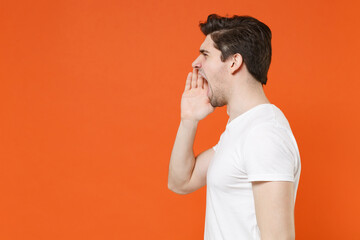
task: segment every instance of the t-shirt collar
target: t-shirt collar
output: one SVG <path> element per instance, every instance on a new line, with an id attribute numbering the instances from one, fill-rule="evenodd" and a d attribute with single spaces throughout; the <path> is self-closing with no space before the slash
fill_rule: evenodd
<path id="1" fill-rule="evenodd" d="M 226 127 L 227 130 L 231 129 L 233 126 L 240 122 L 249 115 L 254 112 L 258 109 L 262 108 L 263 107 L 267 107 L 269 105 L 274 105 L 270 103 L 263 103 L 265 104 L 260 104 L 255 106 L 243 113 L 236 117 L 232 120 L 230 122 L 230 116 L 229 118 Z"/>

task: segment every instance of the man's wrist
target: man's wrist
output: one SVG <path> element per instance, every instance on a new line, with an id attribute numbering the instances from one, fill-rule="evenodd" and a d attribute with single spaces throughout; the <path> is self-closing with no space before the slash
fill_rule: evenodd
<path id="1" fill-rule="evenodd" d="M 188 119 L 181 119 L 181 124 L 186 127 L 197 127 L 199 121 L 198 120 Z"/>

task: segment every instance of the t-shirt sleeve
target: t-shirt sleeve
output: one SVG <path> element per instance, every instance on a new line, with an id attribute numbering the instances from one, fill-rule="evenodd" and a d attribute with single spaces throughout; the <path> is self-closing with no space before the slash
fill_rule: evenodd
<path id="1" fill-rule="evenodd" d="M 255 128 L 250 131 L 245 140 L 243 151 L 244 163 L 244 169 L 247 174 L 249 181 L 289 181 L 294 182 L 295 180 L 294 172 L 295 164 L 295 157 L 292 150 L 292 143 L 286 129 L 281 128 L 264 124 L 264 126 L 260 126 Z"/>

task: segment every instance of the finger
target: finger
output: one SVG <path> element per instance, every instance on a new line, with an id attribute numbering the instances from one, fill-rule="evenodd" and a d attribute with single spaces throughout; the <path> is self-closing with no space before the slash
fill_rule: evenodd
<path id="1" fill-rule="evenodd" d="M 192 89 L 191 88 L 191 84 L 192 74 L 190 71 L 187 76 L 185 87 L 185 91 Z"/>
<path id="2" fill-rule="evenodd" d="M 200 88 L 204 88 L 203 85 L 204 80 L 203 79 L 201 75 L 200 74 L 198 75 L 197 86 Z"/>
<path id="3" fill-rule="evenodd" d="M 204 81 L 204 89 L 207 90 L 209 88 L 208 83 L 205 79 Z"/>
<path id="4" fill-rule="evenodd" d="M 191 88 L 196 88 L 197 86 L 196 87 L 197 83 L 197 70 L 195 67 L 193 70 L 192 77 Z"/>

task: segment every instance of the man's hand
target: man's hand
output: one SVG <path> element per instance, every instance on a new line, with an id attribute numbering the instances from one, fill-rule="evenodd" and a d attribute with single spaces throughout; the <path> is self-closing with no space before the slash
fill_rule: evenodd
<path id="1" fill-rule="evenodd" d="M 204 80 L 202 76 L 198 74 L 198 69 L 194 68 L 192 73 L 190 72 L 187 77 L 185 88 L 181 101 L 181 120 L 192 120 L 197 122 L 203 119 L 209 114 L 214 111 L 215 108 L 210 104 L 209 98 L 207 94 L 209 88 L 208 84 L 206 80 Z"/>

